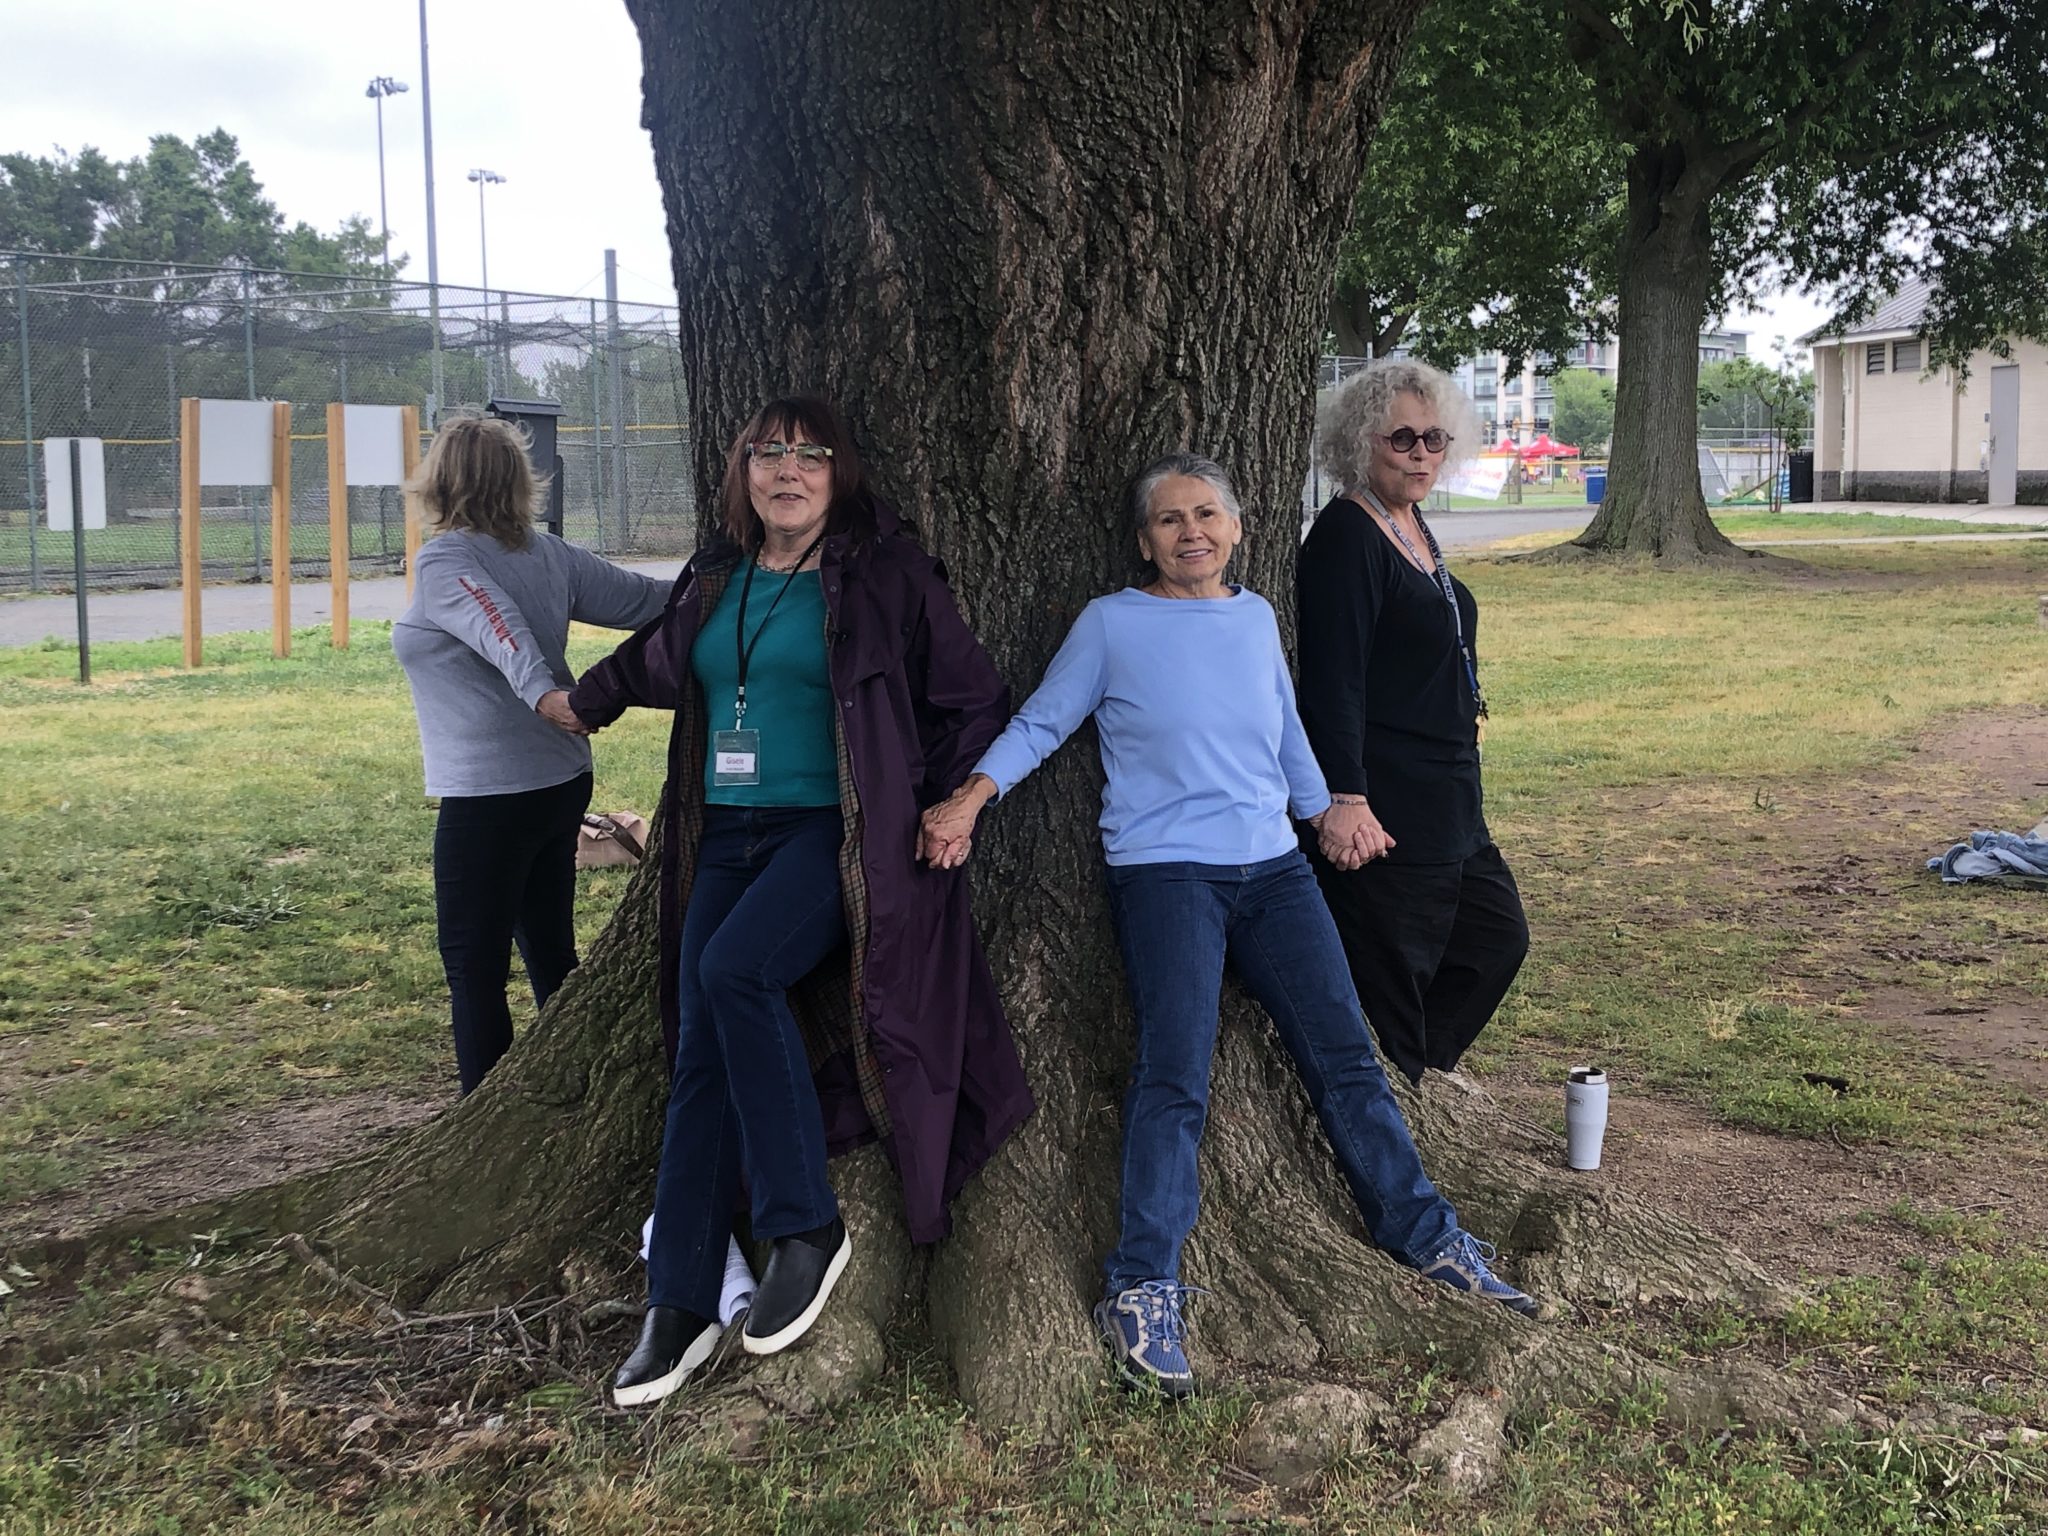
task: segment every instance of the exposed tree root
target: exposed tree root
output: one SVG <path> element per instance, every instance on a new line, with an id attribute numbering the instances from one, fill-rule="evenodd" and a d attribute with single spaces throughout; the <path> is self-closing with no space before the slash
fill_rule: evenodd
<path id="1" fill-rule="evenodd" d="M 1427 1282 L 1369 1246 L 1310 1109 L 1261 1019 L 1233 1006 L 1216 1059 L 1213 1114 L 1203 1156 L 1204 1214 L 1186 1254 L 1185 1278 L 1205 1291 L 1193 1310 L 1197 1359 L 1212 1381 L 1292 1379 L 1298 1385 L 1272 1409 L 1261 1456 L 1288 1479 L 1346 1450 L 1381 1417 L 1368 1400 L 1343 1402 L 1342 1422 L 1307 1433 L 1317 1379 L 1357 1363 L 1422 1357 L 1461 1388 L 1452 1410 L 1414 1443 L 1415 1458 L 1460 1488 L 1491 1477 L 1509 1420 L 1552 1404 L 1590 1405 L 1627 1393 L 1660 1402 L 1671 1424 L 1692 1428 L 1731 1422 L 1819 1428 L 1849 1420 L 1856 1405 L 1787 1376 L 1739 1366 L 1672 1368 L 1601 1337 L 1600 1318 L 1651 1302 L 1725 1303 L 1752 1315 L 1781 1315 L 1793 1296 L 1739 1253 L 1646 1204 L 1563 1168 L 1555 1137 L 1506 1113 L 1470 1078 L 1432 1074 L 1419 1095 L 1400 1092 L 1426 1163 L 1471 1230 L 1499 1245 L 1504 1270 L 1548 1303 L 1548 1318 L 1534 1322 Z M 895 1333 L 924 1328 L 943 1350 L 964 1401 L 985 1422 L 1054 1438 L 1108 1371 L 1088 1315 L 1117 1216 L 1115 1080 L 1083 1053 L 1044 1043 L 1031 1068 L 1046 1106 L 956 1204 L 956 1235 L 926 1256 L 904 1241 L 896 1182 L 878 1148 L 836 1162 L 833 1176 L 854 1240 L 854 1259 L 822 1321 L 801 1346 L 764 1362 L 737 1357 L 691 1410 L 712 1435 L 741 1432 L 763 1412 L 815 1412 L 847 1400 L 879 1374 Z M 320 1246 L 294 1248 L 325 1280 L 404 1308 L 450 1309 L 541 1292 L 582 1295 L 631 1273 L 626 1254 L 646 1202 L 659 1117 L 656 1072 L 623 1042 L 651 1034 L 651 1018 L 591 1040 L 546 1027 L 472 1098 L 361 1163 L 119 1232 L 177 1242 L 202 1229 L 310 1233 Z M 612 978 L 635 969 L 628 955 L 577 973 L 598 996 L 565 995 L 578 1017 L 626 997 Z"/>
<path id="2" fill-rule="evenodd" d="M 1535 565 L 1597 566 L 1611 570 L 1635 566 L 1665 570 L 1770 570 L 1802 568 L 1802 563 L 1768 550 L 1748 549 L 1730 542 L 1724 547 L 1703 548 L 1689 544 L 1658 550 L 1596 548 L 1573 539 L 1537 550 L 1501 556 L 1506 561 Z"/>

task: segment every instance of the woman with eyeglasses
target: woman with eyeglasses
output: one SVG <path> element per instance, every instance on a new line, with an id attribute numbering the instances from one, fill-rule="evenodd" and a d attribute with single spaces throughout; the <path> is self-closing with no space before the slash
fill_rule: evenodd
<path id="1" fill-rule="evenodd" d="M 772 1246 L 741 1335 L 746 1353 L 770 1354 L 793 1345 L 817 1320 L 853 1251 L 827 1172 L 827 1156 L 879 1139 L 898 1169 L 911 1241 L 934 1242 L 949 1230 L 948 1201 L 1029 1113 L 1033 1104 L 972 923 L 964 874 L 915 862 L 920 812 L 958 786 L 1009 718 L 1008 690 L 955 606 L 941 566 L 900 529 L 894 512 L 868 488 L 859 455 L 839 412 L 819 398 L 795 397 L 766 403 L 731 443 L 720 494 L 722 529 L 681 572 L 665 613 L 584 675 L 567 704 L 593 730 L 635 705 L 675 711 L 660 847 L 660 999 L 672 1078 L 648 1252 L 649 1297 L 641 1337 L 613 1380 L 619 1406 L 647 1405 L 672 1393 L 714 1354 L 727 1243 L 743 1189 L 755 1238 Z"/>
<path id="2" fill-rule="evenodd" d="M 1320 830 L 1302 837 L 1345 945 L 1354 983 L 1387 1057 L 1418 1086 L 1426 1068 L 1452 1071 L 1492 1017 L 1527 956 L 1529 934 L 1518 890 L 1483 816 L 1479 740 L 1486 714 L 1478 664 L 1477 607 L 1471 591 L 1450 572 L 1420 509 L 1447 464 L 1472 455 L 1481 446 L 1477 419 L 1461 390 L 1440 371 L 1409 359 L 1377 360 L 1337 389 L 1320 409 L 1314 451 L 1321 471 L 1344 488 L 1319 514 L 1299 553 L 1297 576 L 1300 707 L 1309 741 L 1332 792 L 1333 805 Z"/>

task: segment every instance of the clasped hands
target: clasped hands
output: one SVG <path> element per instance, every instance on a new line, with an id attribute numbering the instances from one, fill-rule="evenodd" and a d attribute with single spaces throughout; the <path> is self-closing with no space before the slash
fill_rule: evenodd
<path id="1" fill-rule="evenodd" d="M 963 866 L 971 852 L 973 830 L 981 810 L 996 793 L 996 784 L 984 774 L 975 773 L 948 798 L 928 808 L 921 817 L 914 856 L 936 869 L 949 870 Z"/>
<path id="2" fill-rule="evenodd" d="M 593 734 L 593 728 L 584 722 L 568 705 L 569 692 L 565 689 L 555 689 L 543 695 L 535 705 L 536 713 L 559 729 L 574 736 L 587 737 Z"/>
<path id="3" fill-rule="evenodd" d="M 1333 802 L 1326 811 L 1309 821 L 1318 834 L 1319 848 L 1324 858 L 1341 871 L 1352 871 L 1385 854 L 1395 846 L 1395 840 L 1387 834 L 1363 797 L 1353 797 Z"/>

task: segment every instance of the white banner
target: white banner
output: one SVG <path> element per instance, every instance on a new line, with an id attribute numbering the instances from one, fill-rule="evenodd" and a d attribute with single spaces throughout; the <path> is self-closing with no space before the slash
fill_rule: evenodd
<path id="1" fill-rule="evenodd" d="M 1501 457 L 1488 457 L 1475 460 L 1444 476 L 1439 487 L 1449 494 L 1492 500 L 1499 497 L 1507 481 L 1511 460 Z"/>
<path id="2" fill-rule="evenodd" d="M 402 410 L 398 407 L 352 404 L 343 406 L 344 426 L 345 475 L 348 486 L 398 486 L 404 482 Z"/>
<path id="3" fill-rule="evenodd" d="M 70 438 L 48 438 L 44 440 L 44 479 L 48 528 L 68 532 L 72 529 L 73 490 L 71 476 Z M 83 525 L 87 529 L 104 529 L 107 523 L 104 445 L 100 438 L 79 438 Z"/>
<path id="4" fill-rule="evenodd" d="M 199 481 L 202 486 L 238 486 L 269 485 L 272 480 L 272 402 L 266 401 L 203 400 L 199 400 Z"/>

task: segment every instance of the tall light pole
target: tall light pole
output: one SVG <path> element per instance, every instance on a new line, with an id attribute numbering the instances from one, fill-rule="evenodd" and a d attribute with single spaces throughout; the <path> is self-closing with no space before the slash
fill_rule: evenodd
<path id="1" fill-rule="evenodd" d="M 492 369 L 493 355 L 490 339 L 490 293 L 488 279 L 487 230 L 484 193 L 487 185 L 504 183 L 507 178 L 492 170 L 474 167 L 468 173 L 468 179 L 478 187 L 480 252 L 483 298 L 483 316 L 486 335 L 486 394 L 492 393 Z"/>
<path id="2" fill-rule="evenodd" d="M 366 95 L 376 101 L 380 203 L 380 225 L 382 236 L 383 262 L 388 275 L 390 267 L 388 211 L 386 192 L 384 134 L 382 108 L 383 99 L 388 96 L 406 92 L 409 86 L 386 75 L 372 78 L 366 89 Z"/>
<path id="3" fill-rule="evenodd" d="M 433 154 L 431 130 L 431 93 L 429 69 L 426 0 L 419 0 L 419 13 L 426 204 L 429 304 L 431 329 L 431 397 L 428 414 L 429 426 L 437 426 L 439 414 L 445 406 L 443 363 L 441 341 Z"/>

